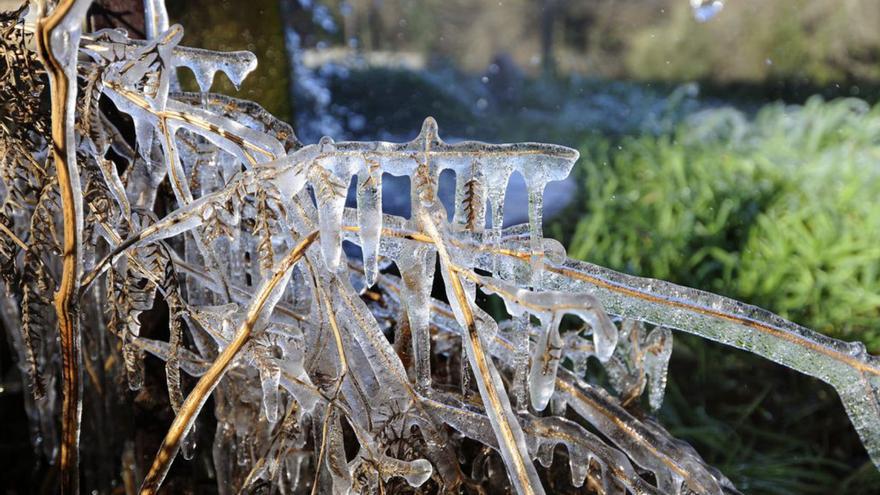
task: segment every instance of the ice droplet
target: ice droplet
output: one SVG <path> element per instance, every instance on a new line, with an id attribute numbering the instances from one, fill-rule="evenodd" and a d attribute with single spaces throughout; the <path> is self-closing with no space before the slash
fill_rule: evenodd
<path id="1" fill-rule="evenodd" d="M 721 0 L 690 0 L 690 4 L 693 12 L 694 18 L 699 22 L 707 22 L 717 15 L 724 8 L 724 2 Z"/>

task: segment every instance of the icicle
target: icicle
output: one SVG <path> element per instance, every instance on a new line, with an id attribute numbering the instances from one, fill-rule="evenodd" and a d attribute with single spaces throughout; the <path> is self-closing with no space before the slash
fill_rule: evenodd
<path id="1" fill-rule="evenodd" d="M 193 423 L 192 427 L 187 432 L 184 436 L 181 445 L 181 449 L 180 451 L 183 458 L 188 461 L 193 459 L 195 455 L 197 446 L 197 423 Z"/>
<path id="2" fill-rule="evenodd" d="M 382 173 L 380 164 L 376 159 L 364 157 L 367 169 L 358 176 L 357 195 L 357 215 L 360 243 L 362 251 L 366 287 L 370 287 L 375 284 L 378 272 L 378 252 L 383 219 L 381 207 L 382 197 Z"/>
<path id="3" fill-rule="evenodd" d="M 672 351 L 673 341 L 671 331 L 664 327 L 656 327 L 648 336 L 645 342 L 646 352 L 644 360 L 645 371 L 648 375 L 650 380 L 649 401 L 650 407 L 654 410 L 660 409 L 662 404 L 666 386 L 668 366 Z"/>
<path id="4" fill-rule="evenodd" d="M 258 361 L 262 393 L 262 402 L 263 408 L 267 421 L 272 424 L 276 423 L 278 419 L 279 395 L 279 385 L 281 372 L 279 366 L 274 361 L 273 357 L 269 355 L 268 351 L 263 351 L 264 357 Z"/>
<path id="5" fill-rule="evenodd" d="M 486 222 L 486 193 L 485 180 L 482 169 L 477 160 L 474 160 L 468 170 L 456 174 L 455 208 L 454 219 L 455 224 L 458 228 L 474 232 L 483 232 Z"/>
<path id="6" fill-rule="evenodd" d="M 528 403 L 527 390 L 528 392 L 530 331 L 531 327 L 530 320 L 528 313 L 523 313 L 514 317 L 514 330 L 513 330 L 515 361 L 514 366 L 513 393 L 518 411 L 528 411 Z"/>
<path id="7" fill-rule="evenodd" d="M 420 389 L 425 391 L 431 388 L 431 350 L 430 330 L 431 292 L 433 285 L 436 255 L 433 249 L 425 245 L 419 245 L 404 251 L 398 261 L 398 265 L 405 288 L 403 296 L 412 335 L 413 352 L 417 383 Z"/>
<path id="8" fill-rule="evenodd" d="M 627 405 L 643 393 L 646 383 L 645 379 L 644 352 L 641 347 L 645 336 L 644 325 L 638 321 L 626 319 L 620 324 L 619 342 L 611 359 L 604 365 L 611 385 L 621 398 L 622 404 Z"/>
<path id="9" fill-rule="evenodd" d="M 339 415 L 334 409 L 329 420 L 329 427 L 327 431 L 327 436 L 324 440 L 326 444 L 325 462 L 332 479 L 332 493 L 341 495 L 348 494 L 352 485 L 352 480 L 351 473 L 347 465 L 340 422 Z"/>
<path id="10" fill-rule="evenodd" d="M 246 51 L 227 52 L 222 54 L 211 52 L 199 53 L 194 50 L 193 55 L 198 53 L 199 57 L 186 58 L 182 57 L 181 62 L 196 73 L 203 72 L 213 78 L 217 70 L 223 72 L 238 91 L 244 79 L 257 67 L 257 59 L 253 53 Z M 210 81 L 204 84 L 200 83 L 201 88 L 211 86 Z"/>
<path id="11" fill-rule="evenodd" d="M 470 361 L 467 356 L 467 348 L 463 345 L 460 351 L 461 352 L 460 361 L 460 389 L 462 394 L 467 398 L 471 398 L 473 395 L 473 372 L 471 368 Z"/>
<path id="12" fill-rule="evenodd" d="M 197 64 L 193 64 L 196 68 L 192 70 L 202 95 L 206 93 L 210 90 L 214 80 L 216 72 L 216 69 L 209 65 Z"/>
<path id="13" fill-rule="evenodd" d="M 416 488 L 420 487 L 431 477 L 433 470 L 430 462 L 425 459 L 418 459 L 411 461 L 404 461 L 388 456 L 382 455 L 379 462 L 381 467 L 380 471 L 383 475 L 383 479 L 387 482 L 390 478 L 396 476 L 403 477 L 411 487 Z"/>
<path id="14" fill-rule="evenodd" d="M 527 180 L 528 187 L 529 205 L 530 245 L 531 256 L 530 260 L 532 272 L 532 285 L 538 285 L 540 273 L 543 269 L 543 204 L 544 182 L 537 180 Z"/>
<path id="15" fill-rule="evenodd" d="M 529 378 L 529 389 L 532 406 L 539 411 L 544 411 L 554 392 L 557 369 L 561 357 L 562 341 L 559 336 L 558 328 L 561 317 L 555 313 L 551 317 L 542 322 L 541 334 L 532 356 Z"/>
<path id="16" fill-rule="evenodd" d="M 126 370 L 129 389 L 133 391 L 138 391 L 143 386 L 144 376 L 143 354 L 132 341 L 132 337 L 129 337 L 127 333 L 123 341 L 123 347 L 122 352 Z"/>
<path id="17" fill-rule="evenodd" d="M 289 493 L 297 493 L 300 483 L 304 457 L 295 453 L 290 454 L 284 460 L 287 478 L 289 479 Z"/>
<path id="18" fill-rule="evenodd" d="M 179 297 L 172 293 L 165 295 L 169 310 L 169 341 L 168 345 L 169 353 L 166 362 L 165 370 L 169 401 L 175 414 L 177 414 L 183 401 L 183 392 L 181 387 L 179 358 L 182 345 L 183 333 L 179 312 L 183 310 Z"/>
<path id="19" fill-rule="evenodd" d="M 315 189 L 315 196 L 317 204 L 318 221 L 321 231 L 321 235 L 319 240 L 325 262 L 331 271 L 336 271 L 340 264 L 342 248 L 341 243 L 341 228 L 348 184 L 343 178 L 334 173 L 336 169 L 336 158 L 328 156 L 321 160 L 321 166 L 312 168 L 311 181 Z M 319 145 L 323 153 L 328 153 L 335 148 L 333 140 L 328 137 L 323 137 Z"/>
<path id="20" fill-rule="evenodd" d="M 148 116 L 143 112 L 128 113 L 133 117 L 134 126 L 136 137 L 137 151 L 144 160 L 149 162 L 152 150 L 154 131 L 154 127 Z"/>
<path id="21" fill-rule="evenodd" d="M 483 161 L 487 170 L 486 178 L 487 182 L 486 186 L 489 205 L 489 211 L 491 222 L 491 228 L 487 240 L 490 245 L 500 246 L 501 234 L 504 222 L 504 206 L 507 187 L 513 168 L 509 161 L 503 158 L 497 157 L 491 157 Z M 499 270 L 499 266 L 492 266 L 492 271 L 497 273 Z"/>

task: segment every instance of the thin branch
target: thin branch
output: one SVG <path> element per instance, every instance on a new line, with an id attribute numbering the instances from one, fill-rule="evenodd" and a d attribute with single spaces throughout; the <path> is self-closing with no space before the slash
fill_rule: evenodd
<path id="1" fill-rule="evenodd" d="M 543 490 L 540 483 L 534 466 L 523 452 L 525 448 L 517 438 L 523 436 L 519 425 L 511 422 L 507 415 L 510 406 L 505 407 L 506 391 L 497 389 L 491 361 L 485 353 L 469 300 L 461 283 L 458 273 L 454 271 L 449 255 L 437 229 L 427 212 L 423 211 L 420 220 L 434 242 L 441 261 L 441 266 L 445 266 L 459 309 L 468 345 L 468 358 L 472 366 L 481 376 L 480 384 L 481 392 L 487 408 L 493 411 L 496 420 L 493 425 L 502 453 L 506 453 L 513 465 L 506 466 L 512 481 L 518 492 L 525 495 L 542 494 Z"/>
<path id="2" fill-rule="evenodd" d="M 24 251 L 28 251 L 29 249 L 27 245 L 13 232 L 7 227 L 4 224 L 0 223 L 0 231 L 7 236 Z"/>
<path id="3" fill-rule="evenodd" d="M 283 280 L 287 280 L 291 269 L 305 254 L 308 248 L 318 236 L 318 231 L 314 231 L 293 248 L 278 264 L 272 277 L 264 282 L 249 308 L 244 321 L 233 339 L 198 382 L 183 404 L 168 431 L 164 440 L 140 489 L 141 495 L 153 494 L 157 492 L 180 448 L 181 441 L 194 422 L 199 412 L 237 355 L 249 340 L 256 324 L 262 314 L 269 299 Z"/>

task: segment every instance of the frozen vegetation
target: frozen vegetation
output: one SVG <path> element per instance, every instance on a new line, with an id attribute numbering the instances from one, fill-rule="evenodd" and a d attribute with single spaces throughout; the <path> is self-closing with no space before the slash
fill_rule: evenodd
<path id="1" fill-rule="evenodd" d="M 542 236 L 542 197 L 548 183 L 566 178 L 579 154 L 570 148 L 545 144 L 444 143 L 433 118 L 428 119 L 412 142 L 299 141 L 291 128 L 252 103 L 208 92 L 218 71 L 239 84 L 257 64 L 248 52 L 219 53 L 179 46 L 184 30 L 168 23 L 162 0 L 146 1 L 149 41 L 133 40 L 121 31 L 80 32 L 89 0 L 73 0 L 53 7 L 34 1 L 26 23 L 23 10 L 3 15 L 2 130 L 0 253 L 5 295 L 0 315 L 30 393 L 26 403 L 35 448 L 60 466 L 62 491 L 106 489 L 90 465 L 81 477 L 79 453 L 109 433 L 113 421 L 100 419 L 126 397 L 124 387 L 145 391 L 146 354 L 164 361 L 168 401 L 176 416 L 151 464 L 140 465 L 128 442 L 104 456 L 120 467 L 126 486 L 155 494 L 178 456 L 190 459 L 195 449 L 210 448 L 219 492 L 257 492 L 269 486 L 283 493 L 363 493 L 502 489 L 505 485 L 522 494 L 555 493 L 582 486 L 599 493 L 737 493 L 729 480 L 643 412 L 641 395 L 653 410 L 662 403 L 674 329 L 735 346 L 826 381 L 836 389 L 870 456 L 880 463 L 880 363 L 861 346 L 827 338 L 760 309 L 718 296 L 655 280 L 637 278 L 568 258 L 560 243 Z M 528 223 L 502 229 L 505 188 L 513 173 L 522 176 L 528 192 Z M 383 213 L 381 183 L 389 175 L 411 181 L 410 216 Z M 195 445 L 199 414 L 213 396 L 213 446 Z M 451 217 L 438 199 L 439 174 L 447 169 L 455 175 L 455 201 Z M 149 337 L 144 316 L 160 304 L 167 308 L 167 338 Z M 200 93 L 177 92 L 174 74 L 182 66 L 194 72 Z M 608 390 L 586 372 L 588 360 L 604 368 Z M 39 94 L 48 86 L 52 109 L 40 107 Z M 359 245 L 361 257 L 346 256 L 343 242 Z M 561 465 L 568 477 L 540 475 Z M 346 195 L 354 182 L 354 207 L 346 207 Z"/>

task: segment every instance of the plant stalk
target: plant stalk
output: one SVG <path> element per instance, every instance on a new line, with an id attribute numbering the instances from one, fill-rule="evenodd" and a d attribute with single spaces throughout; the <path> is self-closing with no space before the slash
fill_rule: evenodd
<path id="1" fill-rule="evenodd" d="M 62 493 L 79 493 L 78 454 L 82 401 L 82 381 L 80 336 L 75 308 L 75 296 L 78 292 L 81 273 L 82 221 L 82 200 L 71 115 L 75 110 L 76 91 L 75 68 L 78 45 L 78 29 L 74 29 L 74 36 L 65 36 L 71 33 L 61 33 L 61 43 L 66 43 L 67 50 L 74 53 L 64 53 L 64 59 L 60 59 L 52 43 L 57 30 L 69 29 L 70 21 L 85 15 L 91 0 L 61 0 L 48 16 L 43 16 L 46 2 L 37 2 L 37 7 L 41 10 L 36 29 L 36 42 L 39 55 L 47 71 L 50 83 L 52 156 L 55 164 L 62 206 L 64 236 L 62 250 L 62 273 L 60 282 L 54 297 L 62 357 L 62 425 L 60 459 Z"/>

